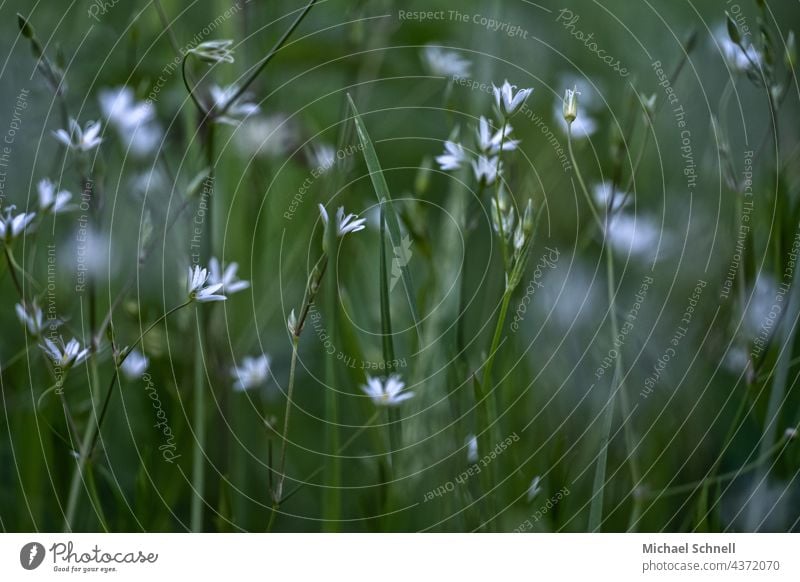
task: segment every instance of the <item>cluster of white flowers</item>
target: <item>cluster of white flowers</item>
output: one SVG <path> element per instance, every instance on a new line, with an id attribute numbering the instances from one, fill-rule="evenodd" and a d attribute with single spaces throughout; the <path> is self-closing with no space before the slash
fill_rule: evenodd
<path id="1" fill-rule="evenodd" d="M 518 89 L 506 80 L 501 87 L 493 86 L 495 108 L 502 121 L 498 126 L 485 116 L 480 116 L 476 133 L 475 149 L 477 156 L 470 156 L 464 146 L 453 139 L 444 142 L 445 153 L 435 158 L 442 171 L 452 171 L 460 169 L 463 165 L 469 163 L 478 182 L 486 186 L 492 185 L 502 176 L 503 164 L 501 159 L 502 153 L 516 150 L 520 142 L 512 137 L 513 128 L 509 121 L 522 107 L 534 89 Z"/>
<path id="2" fill-rule="evenodd" d="M 503 233 L 510 242 L 516 256 L 520 254 L 529 240 L 534 230 L 534 222 L 532 202 L 530 198 L 521 219 L 505 190 L 501 187 L 496 198 L 491 200 L 491 216 L 493 228 L 497 234 Z"/>

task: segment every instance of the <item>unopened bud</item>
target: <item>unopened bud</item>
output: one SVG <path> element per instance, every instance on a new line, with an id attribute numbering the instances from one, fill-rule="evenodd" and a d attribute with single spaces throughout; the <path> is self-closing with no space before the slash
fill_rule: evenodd
<path id="1" fill-rule="evenodd" d="M 577 90 L 577 86 L 576 88 L 566 90 L 563 105 L 563 115 L 565 120 L 570 124 L 577 118 L 578 110 L 577 96 L 580 94 Z"/>
<path id="2" fill-rule="evenodd" d="M 788 69 L 793 70 L 795 66 L 797 59 L 796 39 L 795 36 L 794 31 L 790 31 L 787 36 L 786 41 L 785 64 Z"/>
<path id="3" fill-rule="evenodd" d="M 741 45 L 741 37 L 738 26 L 735 21 L 730 14 L 726 10 L 726 17 L 727 31 L 730 39 L 733 43 L 737 45 Z"/>

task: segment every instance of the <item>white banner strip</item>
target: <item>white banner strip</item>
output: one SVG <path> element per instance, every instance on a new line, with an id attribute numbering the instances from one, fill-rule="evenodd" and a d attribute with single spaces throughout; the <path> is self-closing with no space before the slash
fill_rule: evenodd
<path id="1" fill-rule="evenodd" d="M 199 580 L 219 580 L 232 575 L 279 581 L 300 580 L 398 582 L 437 580 L 478 581 L 501 580 L 732 580 L 800 580 L 800 537 L 790 534 L 528 534 L 331 534 L 5 534 L 0 537 L 0 580 L 163 580 L 197 574 Z"/>

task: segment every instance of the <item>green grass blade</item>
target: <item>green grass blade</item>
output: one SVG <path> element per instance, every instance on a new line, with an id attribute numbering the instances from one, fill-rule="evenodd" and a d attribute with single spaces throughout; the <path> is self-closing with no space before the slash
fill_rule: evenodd
<path id="1" fill-rule="evenodd" d="M 401 237 L 400 222 L 397 214 L 393 206 L 390 192 L 375 150 L 365 125 L 350 95 L 348 95 L 348 100 L 353 113 L 356 130 L 375 191 L 382 208 L 385 208 L 386 218 L 386 225 L 388 229 L 392 246 L 400 245 Z M 415 326 L 419 327 L 419 319 L 414 293 L 414 288 L 408 266 L 401 266 L 401 277 Z"/>

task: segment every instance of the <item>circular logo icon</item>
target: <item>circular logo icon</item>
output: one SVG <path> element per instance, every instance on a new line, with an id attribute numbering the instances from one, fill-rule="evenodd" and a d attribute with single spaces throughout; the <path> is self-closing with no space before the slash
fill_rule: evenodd
<path id="1" fill-rule="evenodd" d="M 45 549 L 43 545 L 37 542 L 30 542 L 23 546 L 20 552 L 20 562 L 23 568 L 27 570 L 33 570 L 41 565 L 45 557 Z"/>

